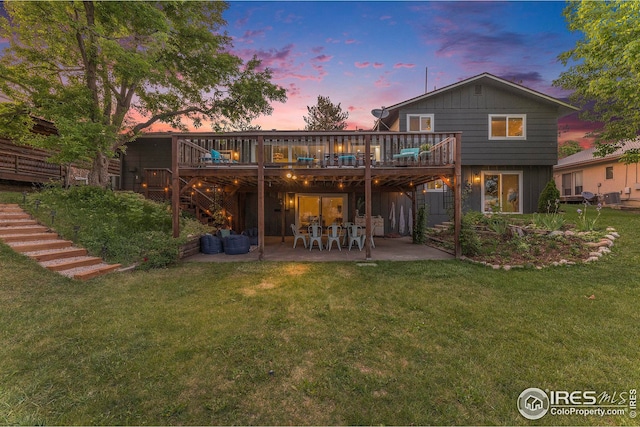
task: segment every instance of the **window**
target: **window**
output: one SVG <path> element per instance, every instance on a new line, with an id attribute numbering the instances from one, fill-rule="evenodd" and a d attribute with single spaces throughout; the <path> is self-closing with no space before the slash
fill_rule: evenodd
<path id="1" fill-rule="evenodd" d="M 583 190 L 582 179 L 583 174 L 581 170 L 576 172 L 562 174 L 562 186 L 561 195 L 566 196 L 576 196 L 581 195 Z"/>
<path id="2" fill-rule="evenodd" d="M 605 179 L 613 179 L 613 166 L 607 166 L 605 170 Z"/>
<path id="3" fill-rule="evenodd" d="M 519 197 L 522 193 L 522 171 L 483 171 L 481 176 L 482 188 L 481 198 L 482 212 L 487 213 L 497 213 L 501 212 L 512 213 L 522 213 L 522 199 Z"/>
<path id="4" fill-rule="evenodd" d="M 562 195 L 564 196 L 568 196 L 572 195 L 572 173 L 562 174 Z"/>
<path id="5" fill-rule="evenodd" d="M 574 195 L 581 195 L 583 191 L 583 185 L 582 181 L 583 175 L 582 171 L 578 171 L 580 172 L 574 172 L 573 174 L 574 186 Z"/>
<path id="6" fill-rule="evenodd" d="M 442 179 L 438 179 L 438 180 L 428 182 L 426 185 L 426 190 L 429 192 L 446 192 L 447 190 L 447 186 Z"/>
<path id="7" fill-rule="evenodd" d="M 407 130 L 410 132 L 432 132 L 434 123 L 434 114 L 411 114 L 407 116 Z"/>
<path id="8" fill-rule="evenodd" d="M 526 139 L 526 115 L 489 115 L 489 139 Z"/>

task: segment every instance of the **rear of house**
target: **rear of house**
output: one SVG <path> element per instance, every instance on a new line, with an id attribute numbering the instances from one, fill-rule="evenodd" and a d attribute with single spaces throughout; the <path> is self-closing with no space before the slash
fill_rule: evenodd
<path id="1" fill-rule="evenodd" d="M 386 108 L 390 114 L 378 123 L 378 129 L 404 132 L 423 131 L 438 132 L 448 129 L 455 129 L 462 132 L 462 181 L 465 186 L 465 209 L 486 212 L 530 213 L 536 210 L 539 195 L 548 181 L 553 178 L 553 167 L 557 162 L 558 119 L 578 109 L 554 98 L 492 75 L 485 73 Z M 430 223 L 446 220 L 453 201 L 446 181 L 437 181 L 427 185 L 423 195 L 424 201 L 429 207 Z"/>

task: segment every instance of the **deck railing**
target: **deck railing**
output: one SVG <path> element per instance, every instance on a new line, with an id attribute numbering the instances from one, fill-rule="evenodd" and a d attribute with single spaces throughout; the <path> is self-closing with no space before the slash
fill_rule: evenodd
<path id="1" fill-rule="evenodd" d="M 0 170 L 18 175 L 24 177 L 32 177 L 34 182 L 45 182 L 50 179 L 57 180 L 63 179 L 65 175 L 65 170 L 62 166 L 47 162 L 43 156 L 22 154 L 3 150 L 0 150 Z"/>
<path id="2" fill-rule="evenodd" d="M 17 181 L 36 182 L 45 183 L 51 181 L 63 181 L 67 175 L 67 165 L 62 165 L 48 162 L 48 160 L 51 155 L 49 151 L 26 146 L 18 146 L 7 140 L 0 139 L 0 173 L 4 178 Z M 110 160 L 108 167 L 108 174 L 118 176 L 120 173 L 120 160 L 116 158 Z M 80 169 L 89 169 L 90 167 L 86 165 L 71 164 L 70 166 Z"/>
<path id="3" fill-rule="evenodd" d="M 200 167 L 204 166 L 223 167 L 245 166 L 257 164 L 258 138 L 263 137 L 265 166 L 270 167 L 297 168 L 321 167 L 364 166 L 365 161 L 366 143 L 370 144 L 370 158 L 372 166 L 449 166 L 453 164 L 456 139 L 456 133 L 411 133 L 389 132 L 259 132 L 201 135 L 179 135 L 178 154 L 178 161 L 181 167 Z"/>

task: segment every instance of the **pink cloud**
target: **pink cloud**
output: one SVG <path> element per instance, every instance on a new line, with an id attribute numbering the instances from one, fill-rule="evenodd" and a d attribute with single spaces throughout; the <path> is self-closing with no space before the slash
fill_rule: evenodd
<path id="1" fill-rule="evenodd" d="M 254 39 L 259 38 L 264 38 L 267 31 L 270 31 L 274 28 L 270 27 L 265 27 L 264 29 L 256 30 L 249 30 L 244 33 L 242 37 L 237 39 L 237 41 L 248 44 L 254 43 Z"/>
<path id="2" fill-rule="evenodd" d="M 345 39 L 345 44 L 349 45 L 350 44 L 355 44 L 359 42 L 355 39 L 347 39 L 346 41 Z"/>
<path id="3" fill-rule="evenodd" d="M 287 96 L 289 99 L 297 97 L 301 94 L 301 88 L 297 85 L 294 83 L 290 83 L 287 87 Z"/>
<path id="4" fill-rule="evenodd" d="M 373 68 L 379 69 L 384 67 L 384 63 L 375 62 L 373 65 Z"/>
<path id="5" fill-rule="evenodd" d="M 397 63 L 392 67 L 395 69 L 404 68 L 408 68 L 410 69 L 415 67 L 415 64 L 407 63 Z"/>
<path id="6" fill-rule="evenodd" d="M 323 66 L 322 65 L 318 65 L 312 64 L 312 68 L 318 73 L 318 80 L 322 80 L 323 77 L 327 75 L 327 73 Z"/>
<path id="7" fill-rule="evenodd" d="M 389 15 L 384 15 L 379 18 L 379 20 L 383 21 L 385 20 L 389 20 L 393 18 Z"/>
<path id="8" fill-rule="evenodd" d="M 312 62 L 327 62 L 331 61 L 332 58 L 333 60 L 333 56 L 322 54 L 324 55 L 320 55 L 311 59 Z"/>
<path id="9" fill-rule="evenodd" d="M 391 81 L 390 83 L 386 76 L 387 75 L 382 75 L 374 82 L 374 86 L 378 88 L 390 87 L 391 85 Z"/>
<path id="10" fill-rule="evenodd" d="M 340 40 L 331 38 L 328 38 L 324 41 L 327 43 L 331 44 L 335 44 L 340 43 Z"/>
<path id="11" fill-rule="evenodd" d="M 368 62 L 355 62 L 355 67 L 360 68 L 366 68 L 370 66 L 371 65 L 370 62 L 366 61 Z"/>

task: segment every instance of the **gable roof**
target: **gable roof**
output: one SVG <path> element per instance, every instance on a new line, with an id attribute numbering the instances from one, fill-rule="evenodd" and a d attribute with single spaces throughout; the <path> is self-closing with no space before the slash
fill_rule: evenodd
<path id="1" fill-rule="evenodd" d="M 430 92 L 425 93 L 415 97 L 385 108 L 390 113 L 388 118 L 381 121 L 388 125 L 397 118 L 398 110 L 401 108 L 428 98 L 437 96 L 448 91 L 464 86 L 483 79 L 488 79 L 501 85 L 517 90 L 542 101 L 557 105 L 559 108 L 562 116 L 581 110 L 579 108 L 569 104 L 550 96 L 526 87 L 485 72 L 475 76 L 452 84 Z"/>
<path id="2" fill-rule="evenodd" d="M 640 149 L 640 138 L 636 139 L 637 140 L 626 141 L 624 147 L 620 148 L 614 152 L 603 157 L 595 157 L 594 154 L 597 148 L 593 147 L 558 160 L 558 164 L 553 169 L 562 169 L 582 165 L 602 163 L 606 163 L 616 161 L 629 149 Z"/>

